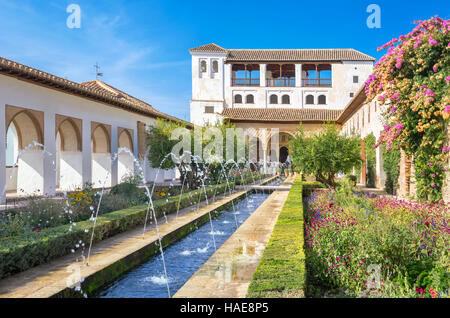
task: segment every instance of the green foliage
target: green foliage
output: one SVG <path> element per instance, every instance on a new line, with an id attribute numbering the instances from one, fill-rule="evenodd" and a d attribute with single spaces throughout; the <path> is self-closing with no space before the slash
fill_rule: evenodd
<path id="1" fill-rule="evenodd" d="M 70 253 L 79 241 L 89 242 L 93 227 L 93 221 L 87 220 L 76 223 L 76 226 L 69 224 L 44 229 L 38 232 L 32 232 L 0 239 L 0 279 L 50 261 L 56 258 Z M 147 204 L 124 209 L 104 214 L 98 217 L 94 238 L 94 243 L 144 224 L 145 216 L 147 212 Z M 158 218 L 176 212 L 178 208 L 182 209 L 197 203 L 198 198 L 203 201 L 206 197 L 202 188 L 182 195 L 181 200 L 179 196 L 154 201 L 155 212 Z M 205 188 L 208 197 L 212 197 L 214 193 L 219 194 L 229 190 L 225 183 Z M 118 201 L 110 201 L 105 197 L 105 203 L 113 209 Z"/>
<path id="2" fill-rule="evenodd" d="M 248 289 L 247 297 L 253 298 L 278 297 L 304 297 L 305 271 L 305 257 L 303 247 L 303 220 L 302 197 L 302 188 L 301 175 L 298 175 L 295 180 L 280 214 L 269 241 L 265 249 L 261 260 L 254 274 Z"/>
<path id="3" fill-rule="evenodd" d="M 383 168 L 386 174 L 386 180 L 385 184 L 386 188 L 386 192 L 390 194 L 395 194 L 395 191 L 398 187 L 398 180 L 400 169 L 399 162 L 400 164 L 400 150 L 397 146 L 392 148 L 388 151 L 384 146 L 383 148 Z"/>
<path id="4" fill-rule="evenodd" d="M 234 128 L 234 126 L 228 122 L 218 122 L 213 125 L 207 125 L 203 127 L 196 126 L 193 130 L 185 130 L 185 135 L 181 136 L 179 140 L 172 140 L 172 135 L 175 130 L 179 128 L 186 128 L 179 124 L 163 120 L 158 120 L 156 126 L 151 126 L 147 133 L 147 144 L 150 148 L 148 158 L 154 168 L 160 166 L 164 169 L 179 168 L 182 181 L 187 180 L 186 184 L 191 189 L 199 188 L 203 182 L 206 184 L 215 184 L 224 180 L 223 172 L 221 163 L 224 164 L 227 175 L 230 170 L 235 169 L 235 165 L 229 164 L 225 166 L 225 160 L 227 152 L 226 131 L 229 128 Z M 215 149 L 209 154 L 217 160 L 207 163 L 200 158 L 189 158 L 189 153 L 196 155 L 197 147 L 201 148 L 203 154 L 208 145 L 216 141 L 215 138 L 223 138 L 218 142 L 222 143 L 222 154 L 215 153 Z M 173 154 L 176 156 L 180 156 L 181 162 L 177 164 L 173 161 L 170 154 L 183 137 L 190 140 L 188 149 L 183 149 L 185 153 Z M 240 159 L 237 157 L 237 144 L 242 141 L 238 135 L 233 141 L 234 156 L 233 158 L 236 162 Z M 215 135 L 208 137 L 205 132 L 217 132 L 221 135 L 217 137 Z M 207 179 L 203 180 L 206 174 Z"/>
<path id="5" fill-rule="evenodd" d="M 374 147 L 376 143 L 376 139 L 374 135 L 372 133 L 368 135 L 367 135 L 365 139 L 364 140 L 364 151 L 366 156 L 367 174 L 367 186 L 371 187 L 375 187 L 376 179 L 375 181 L 376 175 L 376 152 Z"/>
<path id="6" fill-rule="evenodd" d="M 379 49 L 388 49 L 387 53 L 380 59 L 366 83 L 366 93 L 369 100 L 376 99 L 385 105 L 383 114 L 386 124 L 378 142 L 385 143 L 388 151 L 394 142 L 402 148 L 408 156 L 414 156 L 416 188 L 417 195 L 419 199 L 437 202 L 442 198 L 442 191 L 449 150 L 447 129 L 450 117 L 450 96 L 449 91 L 450 57 L 448 44 L 450 40 L 450 27 L 448 21 L 436 16 L 428 20 L 416 22 L 417 26 L 410 32 L 388 42 Z"/>
<path id="7" fill-rule="evenodd" d="M 300 125 L 298 134 L 291 140 L 290 145 L 293 161 L 297 169 L 306 174 L 311 174 L 315 176 L 317 180 L 329 187 L 336 188 L 335 175 L 338 173 L 349 173 L 353 168 L 361 166 L 361 147 L 359 138 L 355 136 L 349 137 L 341 135 L 335 124 L 327 124 L 320 129 L 317 134 L 311 135 L 306 135 L 301 125 Z"/>
<path id="8" fill-rule="evenodd" d="M 345 297 L 446 297 L 449 291 L 450 277 L 448 270 L 449 259 L 448 254 L 448 236 L 445 220 L 448 216 L 449 210 L 446 206 L 423 203 L 413 203 L 386 197 L 370 197 L 357 192 L 349 183 L 342 183 L 337 191 L 320 191 L 306 199 L 306 253 L 309 296 L 318 297 L 328 296 Z M 380 271 L 380 286 L 376 288 L 368 284 L 372 276 L 369 267 L 376 265 Z M 433 291 L 439 293 L 433 296 Z"/>
<path id="9" fill-rule="evenodd" d="M 150 125 L 147 134 L 147 145 L 149 149 L 148 159 L 152 167 L 160 167 L 160 164 L 162 169 L 171 169 L 175 168 L 175 164 L 172 160 L 171 156 L 165 159 L 167 155 L 171 153 L 173 148 L 181 140 L 172 140 L 171 138 L 172 134 L 176 129 L 181 128 L 185 128 L 185 125 L 162 119 L 157 119 L 157 125 Z"/>
<path id="10" fill-rule="evenodd" d="M 146 194 L 146 190 L 138 187 L 142 182 L 142 177 L 136 174 L 129 174 L 123 178 L 122 182 L 112 187 L 109 193 L 112 196 L 107 196 L 109 197 L 113 196 L 120 197 L 128 202 L 128 206 L 132 206 L 143 203 L 148 200 Z"/>

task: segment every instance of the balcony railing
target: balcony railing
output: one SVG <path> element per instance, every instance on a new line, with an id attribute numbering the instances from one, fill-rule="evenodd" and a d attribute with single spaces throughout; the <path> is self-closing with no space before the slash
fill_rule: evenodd
<path id="1" fill-rule="evenodd" d="M 253 79 L 237 78 L 232 78 L 232 86 L 260 86 L 260 79 L 258 78 Z"/>
<path id="2" fill-rule="evenodd" d="M 305 87 L 331 87 L 332 85 L 332 79 L 302 79 L 302 86 Z"/>
<path id="3" fill-rule="evenodd" d="M 266 86 L 271 87 L 295 87 L 296 82 L 295 78 L 290 78 L 286 79 L 267 79 L 266 82 Z"/>

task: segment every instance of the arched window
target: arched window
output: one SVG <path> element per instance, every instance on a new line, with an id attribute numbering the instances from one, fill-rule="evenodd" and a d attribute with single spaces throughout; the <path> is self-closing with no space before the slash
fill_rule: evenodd
<path id="1" fill-rule="evenodd" d="M 254 96 L 250 94 L 251 95 L 247 95 L 246 98 L 246 103 L 249 104 L 253 104 L 254 102 Z"/>
<path id="2" fill-rule="evenodd" d="M 242 95 L 238 94 L 236 96 L 235 94 L 234 101 L 236 103 L 242 103 Z"/>
<path id="3" fill-rule="evenodd" d="M 217 60 L 214 60 L 212 64 L 212 68 L 214 73 L 218 73 L 219 71 L 219 65 Z"/>
<path id="4" fill-rule="evenodd" d="M 326 103 L 326 96 L 324 95 L 320 95 L 318 98 L 318 104 L 323 105 L 327 104 Z"/>
<path id="5" fill-rule="evenodd" d="M 206 73 L 207 71 L 207 62 L 204 60 L 202 60 L 200 64 L 200 70 L 202 73 Z"/>
<path id="6" fill-rule="evenodd" d="M 307 95 L 306 98 L 306 104 L 311 105 L 315 104 L 314 103 L 314 96 L 312 95 Z"/>
<path id="7" fill-rule="evenodd" d="M 274 95 L 270 95 L 270 104 L 278 104 L 278 96 L 273 94 Z"/>
<path id="8" fill-rule="evenodd" d="M 290 96 L 288 95 L 283 95 L 282 98 L 282 104 L 290 104 Z"/>

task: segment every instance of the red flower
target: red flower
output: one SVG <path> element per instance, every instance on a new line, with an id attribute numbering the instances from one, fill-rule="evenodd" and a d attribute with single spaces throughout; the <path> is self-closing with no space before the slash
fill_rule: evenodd
<path id="1" fill-rule="evenodd" d="M 438 298 L 438 296 L 435 291 L 434 291 L 432 287 L 431 286 L 429 292 L 433 299 L 434 298 Z"/>
<path id="2" fill-rule="evenodd" d="M 429 226 L 429 222 L 427 221 L 426 220 L 425 224 L 428 228 Z"/>
<path id="3" fill-rule="evenodd" d="M 36 228 L 35 231 L 35 232 L 39 232 L 40 230 L 40 228 Z"/>

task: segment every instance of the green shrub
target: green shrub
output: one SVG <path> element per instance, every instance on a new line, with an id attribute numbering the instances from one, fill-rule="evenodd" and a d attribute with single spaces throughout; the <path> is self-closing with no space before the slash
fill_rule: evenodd
<path id="1" fill-rule="evenodd" d="M 281 211 L 269 241 L 264 251 L 261 261 L 254 274 L 248 290 L 247 297 L 255 298 L 270 297 L 304 297 L 305 271 L 305 257 L 303 247 L 303 219 L 302 196 L 302 188 L 301 175 L 297 175 L 289 193 L 288 197 Z"/>

